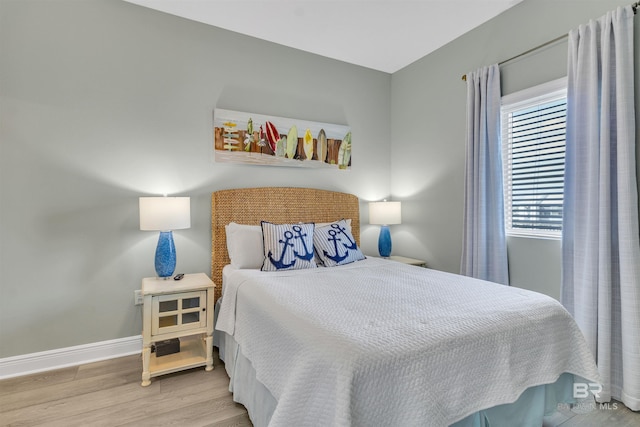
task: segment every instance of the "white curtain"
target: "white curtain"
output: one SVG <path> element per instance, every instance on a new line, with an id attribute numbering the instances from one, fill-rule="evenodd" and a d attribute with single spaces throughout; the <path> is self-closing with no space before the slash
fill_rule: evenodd
<path id="1" fill-rule="evenodd" d="M 463 235 L 463 248 L 461 264 L 461 274 L 508 285 L 508 268 L 503 205 L 504 207 L 501 143 L 500 112 L 501 99 L 499 66 L 496 64 L 467 74 L 467 125 L 466 148 L 465 192 Z"/>
<path id="2" fill-rule="evenodd" d="M 636 173 L 636 131 L 634 105 L 634 83 L 633 10 L 628 6 L 616 10 L 569 33 L 567 131 L 563 226 L 563 253 L 562 302 L 575 318 L 596 358 L 603 388 L 597 401 L 609 401 L 612 397 L 621 401 L 631 410 L 640 410 L 640 246 Z"/>

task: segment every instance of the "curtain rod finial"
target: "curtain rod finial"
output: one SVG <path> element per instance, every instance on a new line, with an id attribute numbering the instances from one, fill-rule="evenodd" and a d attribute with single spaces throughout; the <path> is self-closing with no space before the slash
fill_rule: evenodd
<path id="1" fill-rule="evenodd" d="M 466 81 L 467 79 L 466 73 L 465 75 L 462 75 L 462 81 Z"/>

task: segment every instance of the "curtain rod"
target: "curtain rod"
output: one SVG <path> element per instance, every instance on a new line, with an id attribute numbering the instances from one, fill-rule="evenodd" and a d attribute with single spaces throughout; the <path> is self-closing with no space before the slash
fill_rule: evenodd
<path id="1" fill-rule="evenodd" d="M 552 40 L 546 42 L 510 58 L 502 61 L 498 63 L 499 66 L 531 53 L 564 39 L 568 37 L 568 34 L 564 34 L 564 35 L 557 37 Z M 640 1 L 639 1 L 632 4 L 631 7 L 635 15 L 640 5 Z M 467 77 L 465 73 L 462 77 L 462 80 L 465 81 Z"/>

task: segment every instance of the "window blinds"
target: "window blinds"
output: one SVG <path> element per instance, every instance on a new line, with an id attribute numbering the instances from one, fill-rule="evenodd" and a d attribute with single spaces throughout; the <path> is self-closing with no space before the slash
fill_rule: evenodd
<path id="1" fill-rule="evenodd" d="M 529 100 L 528 102 L 503 108 L 503 144 L 505 144 L 505 167 L 506 217 L 507 227 L 513 230 L 535 230 L 557 232 L 562 229 L 562 217 L 566 119 L 566 93 L 556 94 Z"/>

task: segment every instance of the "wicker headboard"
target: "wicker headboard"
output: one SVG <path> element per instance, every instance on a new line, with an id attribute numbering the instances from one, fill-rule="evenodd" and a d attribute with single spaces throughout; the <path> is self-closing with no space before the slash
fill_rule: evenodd
<path id="1" fill-rule="evenodd" d="M 278 223 L 311 222 L 328 222 L 344 218 L 352 220 L 352 233 L 359 245 L 360 228 L 359 215 L 359 202 L 357 197 L 350 194 L 317 189 L 282 187 L 264 187 L 260 188 L 250 188 L 223 190 L 212 193 L 212 250 L 211 271 L 212 279 L 216 284 L 216 299 L 221 296 L 222 282 L 222 268 L 229 263 L 226 241 L 225 225 L 231 222 L 235 222 L 240 224 L 259 225 L 262 220 Z"/>

